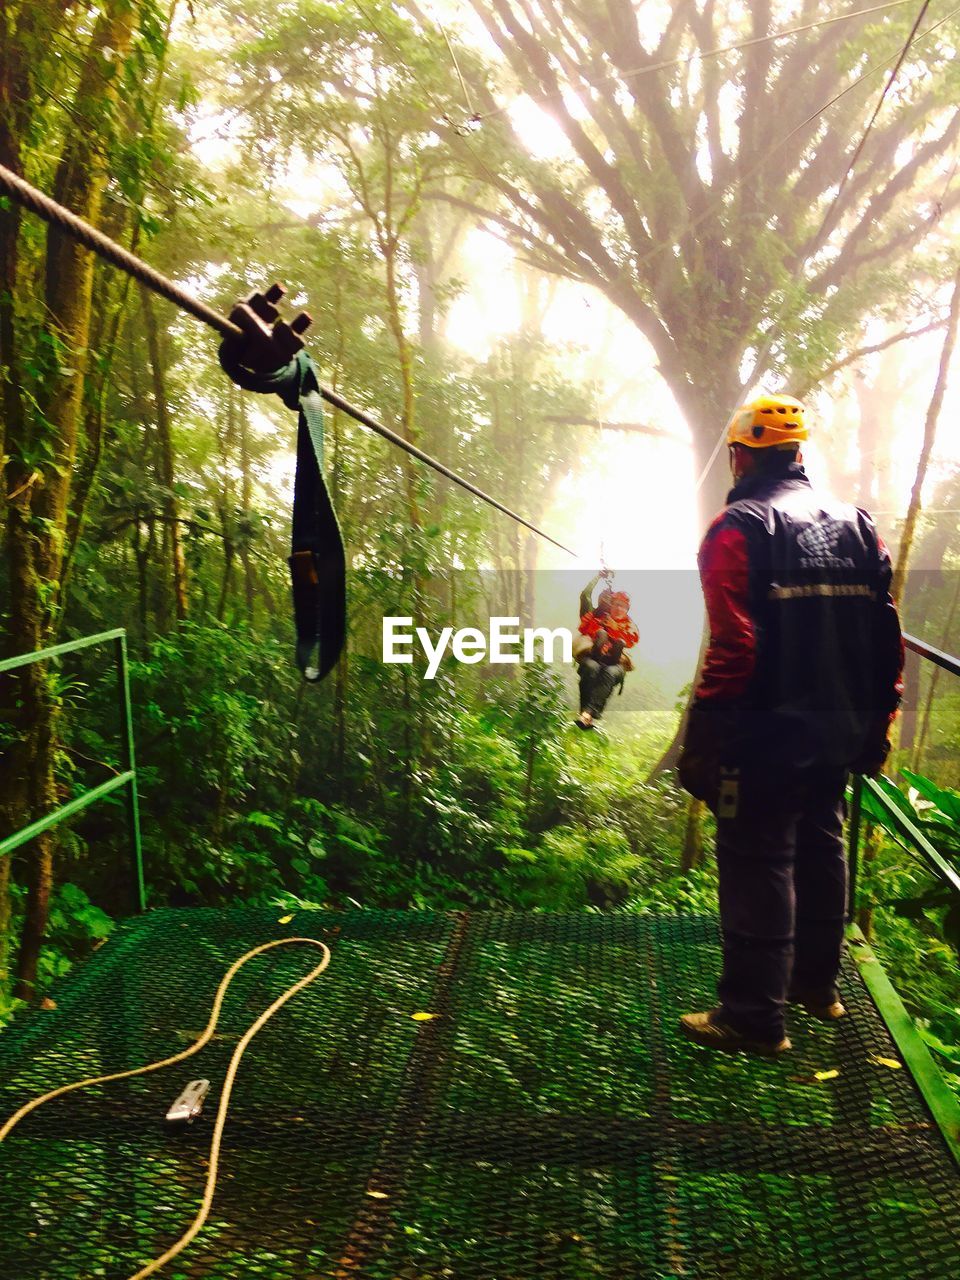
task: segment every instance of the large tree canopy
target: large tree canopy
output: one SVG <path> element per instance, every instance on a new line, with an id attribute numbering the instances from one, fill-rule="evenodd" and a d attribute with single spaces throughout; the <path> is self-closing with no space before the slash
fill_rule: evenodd
<path id="1" fill-rule="evenodd" d="M 934 275 L 941 223 L 960 200 L 960 188 L 944 181 L 960 131 L 954 17 L 946 22 L 930 7 L 849 179 L 836 195 L 872 111 L 916 20 L 918 6 L 900 6 L 839 21 L 836 6 L 803 0 L 799 5 L 684 0 L 657 13 L 631 0 L 560 4 L 553 0 L 470 0 L 521 95 L 533 100 L 563 130 L 567 153 L 546 160 L 533 154 L 522 129 L 512 127 L 509 103 L 496 100 L 477 79 L 481 128 L 460 148 L 463 161 L 490 189 L 489 201 L 472 204 L 538 266 L 596 285 L 650 340 L 661 372 L 692 427 L 699 464 L 707 458 L 751 364 L 765 356 L 756 373 L 813 370 L 835 358 L 837 343 L 855 328 L 868 309 L 879 310 L 912 288 L 907 263 L 918 248 L 930 249 Z M 813 28 L 777 40 L 775 32 L 815 23 Z M 746 40 L 749 46 L 715 57 L 717 48 Z"/>

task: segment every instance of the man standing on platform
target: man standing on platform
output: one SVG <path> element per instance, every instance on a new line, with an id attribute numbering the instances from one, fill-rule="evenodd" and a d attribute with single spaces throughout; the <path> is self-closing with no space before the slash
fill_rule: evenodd
<path id="1" fill-rule="evenodd" d="M 813 1016 L 829 1022 L 845 1016 L 837 988 L 847 904 L 847 871 L 841 830 L 848 771 L 878 774 L 889 751 L 888 733 L 902 694 L 903 643 L 897 610 L 890 596 L 891 559 L 868 514 L 813 488 L 801 464 L 800 445 L 807 437 L 802 405 L 791 397 L 768 396 L 737 410 L 726 433 L 735 488 L 704 538 L 698 560 L 711 637 L 691 707 L 678 773 L 683 786 L 715 812 L 723 963 L 716 1009 L 682 1016 L 681 1030 L 703 1046 L 775 1057 L 791 1047 L 784 1026 L 785 1003 L 800 1003 Z"/>

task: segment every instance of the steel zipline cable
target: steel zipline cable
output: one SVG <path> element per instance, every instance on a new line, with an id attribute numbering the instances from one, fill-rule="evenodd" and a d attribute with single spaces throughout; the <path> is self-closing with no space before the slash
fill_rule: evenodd
<path id="1" fill-rule="evenodd" d="M 119 244 L 4 166 L 0 164 L 0 191 L 37 216 L 65 233 L 104 259 L 226 338 L 241 338 L 245 335 L 241 328 Z M 331 388 L 321 385 L 320 394 L 328 403 L 498 511 L 574 558 L 579 554 L 452 469 L 351 403 Z"/>

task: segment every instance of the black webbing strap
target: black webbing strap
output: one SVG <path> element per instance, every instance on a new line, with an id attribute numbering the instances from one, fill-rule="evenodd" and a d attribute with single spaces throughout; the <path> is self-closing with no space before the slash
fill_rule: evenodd
<path id="1" fill-rule="evenodd" d="M 288 408 L 298 411 L 297 459 L 294 489 L 290 564 L 296 634 L 296 660 L 307 681 L 318 682 L 334 667 L 342 650 L 346 631 L 346 575 L 344 546 L 338 520 L 323 476 L 323 418 L 319 379 L 314 364 L 305 351 L 299 352 L 289 364 L 269 373 L 255 372 L 240 362 L 241 344 L 236 339 L 225 339 L 218 352 L 222 368 L 235 383 L 247 391 L 277 394 Z"/>

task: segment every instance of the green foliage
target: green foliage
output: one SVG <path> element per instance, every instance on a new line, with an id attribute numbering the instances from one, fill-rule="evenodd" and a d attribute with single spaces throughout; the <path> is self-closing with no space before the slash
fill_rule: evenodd
<path id="1" fill-rule="evenodd" d="M 925 822 L 922 824 L 937 829 L 952 844 L 960 844 L 960 793 L 939 787 L 930 779 L 903 768 L 902 773 L 910 786 L 916 789 L 918 793 L 932 804 L 949 822 L 937 824 Z"/>
<path id="2" fill-rule="evenodd" d="M 287 652 L 242 630 L 187 622 L 175 634 L 156 640 L 146 657 L 131 666 L 132 695 L 139 711 L 138 731 L 143 762 L 144 848 L 151 883 L 160 895 L 173 890 L 221 901 L 237 893 L 255 897 L 280 886 L 274 855 L 285 839 L 286 823 L 270 809 L 289 797 L 296 753 L 296 730 L 290 719 L 297 688 Z"/>
<path id="3" fill-rule="evenodd" d="M 915 1020 L 920 1034 L 934 1053 L 949 1084 L 960 1096 L 960 980 L 958 976 L 956 950 L 938 932 L 928 919 L 914 919 L 881 910 L 875 918 L 876 946 L 880 957 L 898 993 Z"/>
<path id="4" fill-rule="evenodd" d="M 137 289 L 98 264 L 81 428 L 65 527 L 35 517 L 68 548 L 63 638 L 120 624 L 129 630 L 145 861 L 151 903 L 411 906 L 714 911 L 717 897 L 713 867 L 678 873 L 687 806 L 669 778 L 647 780 L 675 728 L 676 713 L 611 707 L 608 739 L 571 729 L 572 679 L 535 665 L 505 672 L 444 666 L 435 682 L 379 662 L 379 620 L 390 611 L 435 627 L 532 608 L 537 550 L 528 534 L 404 461 L 381 440 L 333 412 L 327 419 L 327 469 L 351 559 L 350 635 L 345 663 L 322 689 L 305 689 L 292 666 L 286 559 L 294 420 L 276 405 L 229 389 L 202 326 L 158 300 L 159 357 L 152 361 Z M 781 319 L 773 366 L 815 374 L 867 311 L 906 296 L 902 270 L 848 271 L 841 288 L 800 289 L 788 270 L 835 180 L 829 149 L 809 139 L 813 194 L 796 213 L 789 156 L 779 176 L 728 195 L 722 169 L 751 159 L 732 153 L 700 188 L 680 140 L 719 99 L 720 83 L 658 78 L 653 128 L 638 81 L 608 104 L 624 128 L 608 140 L 591 94 L 582 136 L 610 157 L 625 200 L 610 204 L 597 175 L 569 156 L 534 158 L 506 116 L 494 116 L 465 141 L 463 91 L 443 35 L 413 9 L 370 0 L 361 7 L 306 0 L 271 7 L 217 0 L 182 7 L 168 48 L 166 6 L 138 2 L 134 38 L 124 58 L 101 58 L 104 79 L 123 86 L 116 105 L 76 90 L 99 10 L 60 8 L 66 23 L 22 49 L 33 76 L 21 137 L 26 176 L 49 190 L 70 139 L 93 135 L 110 174 L 103 227 L 220 308 L 278 277 L 315 316 L 310 345 L 327 382 L 538 522 L 577 471 L 585 436 L 563 424 L 596 416 L 597 372 L 577 336 L 550 342 L 542 330 L 543 266 L 593 281 L 658 339 L 656 357 L 696 435 L 713 434 L 716 397 L 772 315 Z M 103 939 L 129 903 L 122 801 L 116 796 L 62 833 L 43 985 Z M 906 913 L 883 924 L 892 962 L 933 1046 L 946 1060 L 959 1040 L 951 954 L 937 934 L 947 906 L 891 846 L 867 886 Z M 33 217 L 22 222 L 15 292 L 15 369 L 29 420 L 14 461 L 46 475 L 62 469 L 48 414 L 50 393 L 76 358 L 44 325 L 45 228 Z M 52 680 L 61 793 L 75 794 L 121 767 L 114 685 L 91 654 Z M 523 254 L 503 276 L 522 304 L 520 325 L 468 353 L 446 340 L 443 319 L 471 272 L 463 245 L 480 220 L 521 241 Z M 460 67 L 479 101 L 494 103 L 500 71 L 450 33 Z M 957 813 L 914 781 L 938 816 L 896 793 L 952 857 Z M 716 19 L 721 45 L 742 19 L 716 14 L 693 30 L 679 10 L 676 37 L 693 48 Z M 187 567 L 186 620 L 176 618 L 172 525 L 178 523 Z M 932 105 L 911 87 L 889 123 L 891 139 L 911 110 L 924 127 Z M 685 233 L 693 191 L 706 210 L 714 178 L 722 198 L 695 236 Z M 908 185 L 885 220 L 891 236 L 914 210 Z M 871 50 L 887 56 L 899 18 L 868 31 Z M 862 41 L 839 42 L 839 69 L 860 65 Z M 13 933 L 23 913 L 23 861 L 15 866 Z M 159 400 L 171 418 L 171 459 L 162 455 Z M 41 607 L 61 604 L 59 581 L 38 586 Z M 5 557 L 0 568 L 0 611 L 11 609 Z M 585 8 L 568 16 L 592 44 Z M 913 285 L 909 312 L 920 313 L 926 289 Z M 678 251 L 648 255 L 647 236 Z M 898 258 L 894 242 L 877 245 L 883 262 Z M 16 736 L 0 718 L 0 750 Z M 942 56 L 930 53 L 941 93 Z M 0 988 L 0 1019 L 14 1007 Z M 804 111 L 788 78 L 791 110 Z M 937 277 L 940 251 L 923 268 Z"/>
<path id="5" fill-rule="evenodd" d="M 906 815 L 945 859 L 960 869 L 960 793 L 939 787 L 930 779 L 903 768 L 902 773 L 911 789 L 907 795 L 886 777 L 878 778 L 878 783 L 889 802 Z M 960 899 L 948 881 L 936 878 L 932 887 L 924 883 L 929 878 L 916 870 L 896 866 L 895 869 L 902 893 L 905 881 L 912 887 L 922 883 L 922 890 L 891 898 L 888 884 L 883 898 L 903 916 L 917 920 L 929 912 L 933 913 L 945 938 L 960 952 Z M 898 841 L 904 839 L 884 806 L 865 788 L 862 803 L 864 815 Z"/>
<path id="6" fill-rule="evenodd" d="M 960 945 L 960 902 L 949 884 L 937 878 L 919 855 L 905 856 L 900 833 L 883 806 L 865 789 L 863 793 L 863 815 L 892 837 L 882 843 L 875 859 L 864 867 L 864 891 L 869 902 L 894 910 L 877 912 L 875 923 L 879 951 L 897 990 L 917 1020 L 920 1034 L 937 1056 L 952 1087 L 960 1094 L 960 983 L 956 961 Z M 906 769 L 901 771 L 909 789 L 906 793 L 885 777 L 878 780 L 886 798 L 910 819 L 946 859 L 956 866 L 960 852 L 960 793 L 939 786 L 930 779 Z"/>
<path id="7" fill-rule="evenodd" d="M 47 946 L 43 950 L 38 975 L 38 983 L 42 991 L 57 978 L 67 973 L 75 962 L 88 954 L 91 949 L 105 941 L 113 930 L 115 923 L 111 917 L 90 899 L 86 891 L 74 883 L 66 882 L 58 886 L 53 896 L 49 918 Z M 16 889 L 13 897 L 14 931 L 18 926 L 25 903 L 25 894 Z M 0 1003 L 0 1026 L 5 1017 L 15 1012 L 19 1002 L 11 1001 L 7 996 L 7 1004 Z"/>

